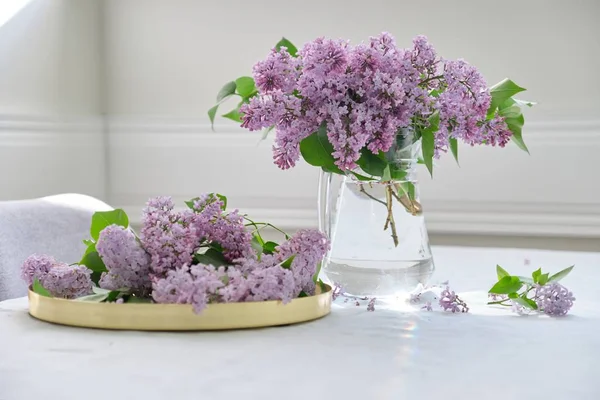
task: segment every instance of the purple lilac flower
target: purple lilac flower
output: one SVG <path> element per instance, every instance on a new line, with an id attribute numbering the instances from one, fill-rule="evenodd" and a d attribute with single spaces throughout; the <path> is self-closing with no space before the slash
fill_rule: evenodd
<path id="1" fill-rule="evenodd" d="M 431 301 L 428 301 L 420 308 L 427 311 L 433 311 L 432 303 Z"/>
<path id="2" fill-rule="evenodd" d="M 71 299 L 87 295 L 92 293 L 91 270 L 84 266 L 80 265 L 70 266 L 64 263 L 60 263 L 50 268 L 46 274 L 42 277 L 40 281 L 42 285 L 52 296 Z"/>
<path id="3" fill-rule="evenodd" d="M 224 250 L 223 254 L 226 260 L 231 261 L 241 258 L 251 257 L 254 253 L 251 245 L 252 235 L 246 228 L 244 224 L 244 218 L 236 210 L 227 214 L 222 214 L 213 221 L 210 225 L 208 237 L 209 241 L 216 241 L 222 246 Z"/>
<path id="4" fill-rule="evenodd" d="M 527 308 L 513 300 L 510 301 L 511 305 L 511 310 L 516 313 L 520 315 L 524 315 L 529 314 L 531 310 L 528 308 Z"/>
<path id="5" fill-rule="evenodd" d="M 149 200 L 143 214 L 143 226 L 141 232 L 143 246 L 150 255 L 152 272 L 158 276 L 162 276 L 169 270 L 188 264 L 192 261 L 192 255 L 199 241 L 194 222 L 195 214 L 190 210 L 180 212 L 174 211 L 174 205 L 170 197 L 158 197 Z"/>
<path id="6" fill-rule="evenodd" d="M 376 298 L 374 297 L 370 299 L 367 305 L 367 311 L 375 311 L 375 306 Z"/>
<path id="7" fill-rule="evenodd" d="M 343 289 L 341 285 L 335 282 L 332 291 L 332 301 L 334 301 L 341 295 L 343 295 Z"/>
<path id="8" fill-rule="evenodd" d="M 225 272 L 224 267 L 216 268 L 209 265 L 198 264 L 190 267 L 185 265 L 173 270 L 169 270 L 164 278 L 158 279 L 153 283 L 153 298 L 157 303 L 178 304 L 192 304 L 196 313 L 200 313 L 207 305 L 212 298 L 218 297 L 217 291 L 225 285 L 224 280 Z"/>
<path id="9" fill-rule="evenodd" d="M 45 255 L 37 255 L 35 254 L 28 257 L 24 262 L 21 269 L 21 278 L 27 283 L 28 287 L 32 286 L 35 279 L 41 280 L 50 270 L 52 268 L 57 265 L 61 265 L 53 257 Z"/>
<path id="10" fill-rule="evenodd" d="M 409 298 L 409 302 L 415 304 L 415 303 L 419 303 L 421 299 L 421 292 L 417 293 L 411 293 Z"/>
<path id="11" fill-rule="evenodd" d="M 439 303 L 444 311 L 450 311 L 454 313 L 459 312 L 468 312 L 469 310 L 468 306 L 458 297 L 454 291 L 453 291 L 447 286 L 442 292 L 440 296 Z"/>
<path id="12" fill-rule="evenodd" d="M 296 283 L 293 275 L 291 271 L 280 266 L 276 266 L 264 268 L 256 268 L 249 273 L 247 278 L 249 293 L 245 300 L 248 301 L 280 300 L 284 303 L 287 303 L 297 296 L 296 290 Z"/>
<path id="13" fill-rule="evenodd" d="M 280 245 L 277 249 L 280 260 L 284 261 L 290 257 L 294 256 L 291 266 L 291 270 L 295 281 L 295 295 L 297 296 L 302 291 L 308 294 L 314 294 L 315 286 L 313 279 L 318 264 L 323 258 L 329 249 L 330 243 L 326 236 L 321 231 L 305 229 L 306 230 L 300 230 L 289 240 Z"/>
<path id="14" fill-rule="evenodd" d="M 122 288 L 126 288 L 145 293 L 149 290 L 151 286 L 150 275 L 151 271 L 150 266 L 150 257 L 141 246 L 134 234 L 131 230 L 115 225 L 111 225 L 100 232 L 100 235 L 96 245 L 96 249 L 109 272 L 103 273 L 99 282 L 100 287 L 110 290 L 114 290 Z"/>
<path id="15" fill-rule="evenodd" d="M 502 301 L 508 299 L 508 296 L 504 294 L 500 294 L 488 293 L 488 297 L 490 300 L 491 301 Z"/>
<path id="16" fill-rule="evenodd" d="M 270 93 L 278 90 L 290 95 L 293 91 L 297 80 L 298 75 L 296 59 L 290 56 L 286 48 L 282 47 L 279 51 L 273 49 L 265 61 L 260 61 L 254 66 L 253 71 L 254 79 L 257 87 L 264 93 Z"/>
<path id="17" fill-rule="evenodd" d="M 241 258 L 254 257 L 254 252 L 251 245 L 252 235 L 246 228 L 244 222 L 244 217 L 235 210 L 229 213 L 223 213 L 223 203 L 219 198 L 212 194 L 202 195 L 197 201 L 195 201 L 193 210 L 196 213 L 194 223 L 195 228 L 199 238 L 207 242 L 216 242 L 224 249 L 223 254 L 226 260 L 232 262 L 237 259 Z"/>
<path id="18" fill-rule="evenodd" d="M 253 130 L 274 126 L 277 132 L 273 149 L 274 161 L 282 169 L 293 167 L 299 158 L 299 143 L 325 123 L 329 140 L 333 146 L 336 165 L 343 170 L 355 169 L 363 147 L 375 153 L 389 150 L 395 139 L 398 129 L 409 126 L 412 118 L 426 120 L 435 110 L 440 112 L 440 126 L 435 138 L 436 156 L 446 151 L 450 138 L 457 138 L 471 145 L 480 144 L 504 146 L 510 139 L 511 133 L 503 119 L 497 116 L 488 121 L 486 115 L 491 99 L 486 83 L 479 72 L 463 60 L 453 61 L 440 60 L 433 47 L 424 36 L 415 37 L 411 48 L 405 49 L 397 47 L 391 35 L 384 33 L 354 47 L 344 41 L 319 38 L 306 44 L 298 53 L 298 58 L 291 57 L 285 48 L 274 50 L 253 68 L 259 94 L 241 108 L 243 127 Z M 431 91 L 435 89 L 442 92 L 437 98 Z"/>
<path id="19" fill-rule="evenodd" d="M 553 282 L 536 288 L 534 298 L 539 310 L 551 316 L 563 316 L 567 314 L 573 305 L 575 298 L 570 291 L 559 283 Z"/>

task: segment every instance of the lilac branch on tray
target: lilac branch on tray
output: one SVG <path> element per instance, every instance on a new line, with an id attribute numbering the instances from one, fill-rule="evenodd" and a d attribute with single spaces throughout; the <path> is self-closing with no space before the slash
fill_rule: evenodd
<path id="1" fill-rule="evenodd" d="M 236 211 L 226 211 L 227 199 L 224 195 L 210 193 L 186 202 L 188 209 L 177 210 L 170 197 L 158 197 L 149 200 L 143 214 L 140 239 L 128 226 L 128 219 L 122 210 L 96 213 L 90 230 L 92 238 L 83 241 L 88 247 L 79 264 L 68 265 L 58 262 L 51 257 L 34 255 L 28 258 L 22 266 L 22 277 L 32 290 L 43 295 L 88 301 L 103 301 L 115 303 L 153 301 L 159 303 L 191 304 L 198 314 L 210 303 L 279 300 L 286 303 L 295 298 L 317 294 L 317 284 L 322 285 L 317 279 L 317 269 L 329 247 L 329 242 L 325 235 L 316 230 L 300 230 L 280 244 L 263 240 L 258 227 L 269 223 L 256 223 Z"/>

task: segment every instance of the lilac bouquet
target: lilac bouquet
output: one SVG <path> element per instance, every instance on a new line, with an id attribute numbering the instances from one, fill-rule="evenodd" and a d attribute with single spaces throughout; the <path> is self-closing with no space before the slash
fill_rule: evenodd
<path id="1" fill-rule="evenodd" d="M 226 212 L 227 200 L 225 196 L 210 193 L 186 202 L 188 209 L 176 210 L 169 196 L 150 199 L 143 213 L 143 225 L 140 238 L 130 227 L 127 215 L 121 210 L 94 213 L 90 231 L 92 238 L 83 242 L 88 246 L 80 262 L 72 265 L 58 262 L 49 256 L 32 255 L 23 264 L 22 277 L 34 292 L 47 296 L 88 301 L 125 302 L 144 302 L 192 304 L 198 314 L 210 303 L 279 300 L 286 303 L 296 298 L 315 294 L 318 274 L 317 268 L 329 247 L 329 242 L 323 234 L 314 230 L 301 230 L 281 244 L 264 240 L 260 232 L 262 228 L 273 225 L 253 221 L 236 211 Z"/>
<path id="2" fill-rule="evenodd" d="M 217 96 L 218 104 L 207 112 L 213 123 L 220 103 L 233 96 L 241 98 L 238 106 L 223 116 L 238 122 L 248 130 L 275 130 L 273 153 L 274 162 L 281 170 L 295 166 L 301 156 L 306 162 L 327 172 L 346 175 L 360 182 L 384 183 L 387 192 L 384 204 L 388 209 L 386 228 L 390 225 L 395 238 L 395 227 L 390 213 L 394 199 L 413 214 L 419 210 L 408 174 L 411 167 L 403 150 L 419 141 L 423 153 L 416 156 L 433 175 L 433 160 L 449 150 L 458 161 L 458 144 L 504 146 L 511 140 L 522 149 L 528 151 L 521 134 L 524 121 L 520 107 L 531 104 L 511 98 L 525 89 L 507 79 L 489 88 L 479 70 L 462 60 L 449 60 L 439 57 L 425 36 L 417 36 L 410 48 L 399 48 L 390 34 L 383 33 L 367 42 L 352 46 L 347 41 L 319 38 L 306 44 L 299 50 L 284 37 L 264 59 L 253 66 L 253 77 L 242 77 L 225 85 Z"/>

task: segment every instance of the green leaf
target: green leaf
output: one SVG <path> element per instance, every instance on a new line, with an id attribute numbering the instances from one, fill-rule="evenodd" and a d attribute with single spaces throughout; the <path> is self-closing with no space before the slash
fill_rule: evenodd
<path id="1" fill-rule="evenodd" d="M 80 297 L 75 299 L 77 301 L 97 302 L 101 302 L 106 300 L 108 298 L 109 294 L 110 293 L 96 293 L 89 295 Z"/>
<path id="2" fill-rule="evenodd" d="M 106 272 L 107 270 L 103 261 L 94 247 L 92 251 L 86 252 L 79 263 L 81 265 L 85 265 L 89 269 L 94 272 L 100 272 L 98 273 Z M 91 248 L 89 246 L 88 250 Z"/>
<path id="3" fill-rule="evenodd" d="M 210 248 L 203 254 L 195 254 L 194 259 L 199 263 L 209 265 L 213 265 L 214 267 L 225 266 L 230 265 L 225 259 L 222 253 L 214 249 Z"/>
<path id="4" fill-rule="evenodd" d="M 222 117 L 229 119 L 235 122 L 241 123 L 242 122 L 241 117 L 239 113 L 239 109 L 237 108 L 234 109 L 227 113 L 222 115 Z"/>
<path id="5" fill-rule="evenodd" d="M 407 173 L 406 170 L 401 169 L 398 165 L 394 163 L 390 163 L 389 165 L 390 169 L 391 179 L 397 181 L 401 180 L 405 178 Z"/>
<path id="6" fill-rule="evenodd" d="M 298 49 L 288 40 L 284 36 L 276 45 L 275 47 L 276 51 L 279 51 L 281 47 L 286 47 L 287 51 L 292 57 L 296 57 Z"/>
<path id="7" fill-rule="evenodd" d="M 522 114 L 518 115 L 520 116 L 514 117 L 509 117 L 504 119 L 509 129 L 512 133 L 512 141 L 520 148 L 528 153 L 529 151 L 523 140 L 522 135 L 522 128 L 524 124 L 524 118 Z"/>
<path id="8" fill-rule="evenodd" d="M 314 275 L 313 276 L 313 282 L 318 283 L 316 282 L 320 280 L 318 279 L 322 266 L 322 262 L 319 262 L 317 265 L 317 267 Z"/>
<path id="9" fill-rule="evenodd" d="M 496 269 L 498 280 L 499 280 L 507 276 L 510 276 L 510 274 L 500 266 L 498 265 L 497 264 Z"/>
<path id="10" fill-rule="evenodd" d="M 349 171 L 352 175 L 356 177 L 359 181 L 371 181 L 375 180 L 374 178 L 365 176 L 357 173 L 353 171 Z M 325 171 L 328 172 L 332 172 L 330 171 Z M 393 174 L 392 177 L 393 179 Z"/>
<path id="11" fill-rule="evenodd" d="M 383 171 L 382 177 L 382 181 L 391 181 L 392 178 L 390 170 L 390 166 L 391 165 L 387 164 Z"/>
<path id="12" fill-rule="evenodd" d="M 231 81 L 225 84 L 218 93 L 217 98 L 217 102 L 221 102 L 222 101 L 228 97 L 234 94 L 236 90 L 236 82 Z"/>
<path id="13" fill-rule="evenodd" d="M 557 282 L 561 280 L 567 276 L 572 270 L 574 267 L 574 265 L 562 270 L 555 274 L 549 277 L 549 281 L 552 282 Z"/>
<path id="14" fill-rule="evenodd" d="M 126 302 L 127 303 L 152 303 L 152 299 L 148 298 L 143 298 L 135 296 L 129 296 Z"/>
<path id="15" fill-rule="evenodd" d="M 281 263 L 281 267 L 285 269 L 290 269 L 293 261 L 295 257 L 295 254 L 288 258 L 288 259 Z"/>
<path id="16" fill-rule="evenodd" d="M 301 291 L 298 296 L 298 298 L 309 297 L 308 294 L 305 293 L 307 292 Z"/>
<path id="17" fill-rule="evenodd" d="M 532 107 L 537 104 L 536 102 L 526 101 L 525 100 L 513 99 L 517 105 L 522 106 L 526 106 L 531 108 Z"/>
<path id="18" fill-rule="evenodd" d="M 532 273 L 532 276 L 534 283 L 538 283 L 539 277 L 542 275 L 541 268 L 538 269 Z"/>
<path id="19" fill-rule="evenodd" d="M 388 173 L 390 173 L 390 180 L 391 178 L 391 174 L 389 170 L 389 165 L 382 154 L 378 155 L 373 154 L 366 146 L 361 149 L 361 156 L 357 162 L 360 168 L 365 172 L 373 176 L 383 177 L 385 169 L 388 168 Z"/>
<path id="20" fill-rule="evenodd" d="M 549 282 L 549 274 L 547 273 L 545 273 L 541 275 L 540 276 L 537 283 L 542 286 Z"/>
<path id="21" fill-rule="evenodd" d="M 521 280 L 522 283 L 532 285 L 534 284 L 533 279 L 530 277 L 521 276 L 517 276 L 517 278 Z"/>
<path id="22" fill-rule="evenodd" d="M 244 76 L 236 79 L 235 83 L 237 92 L 242 98 L 249 98 L 256 90 L 255 82 L 252 77 Z"/>
<path id="23" fill-rule="evenodd" d="M 219 103 L 208 110 L 208 114 L 211 124 L 211 128 L 214 132 L 214 121 L 219 105 Z"/>
<path id="24" fill-rule="evenodd" d="M 524 292 L 521 296 L 513 299 L 516 303 L 520 304 L 525 307 L 530 309 L 537 310 L 537 304 L 532 300 L 528 298 L 527 298 L 525 293 Z"/>
<path id="25" fill-rule="evenodd" d="M 274 253 L 276 248 L 279 246 L 277 243 L 270 241 L 269 241 L 263 244 L 263 253 L 268 254 L 272 254 Z"/>
<path id="26" fill-rule="evenodd" d="M 226 210 L 228 201 L 226 196 L 218 193 L 216 193 L 212 195 L 214 195 L 220 200 L 221 200 L 223 204 L 221 208 L 222 210 Z"/>
<path id="27" fill-rule="evenodd" d="M 519 297 L 518 293 L 514 292 L 508 294 L 508 298 L 513 299 L 517 298 Z"/>
<path id="28" fill-rule="evenodd" d="M 97 212 L 93 214 L 92 219 L 91 225 L 90 232 L 92 238 L 97 241 L 99 237 L 100 232 L 107 227 L 114 224 L 120 226 L 127 228 L 129 226 L 129 222 L 128 217 L 125 212 L 121 209 L 116 209 L 111 211 Z"/>
<path id="29" fill-rule="evenodd" d="M 504 79 L 504 80 L 495 85 L 490 88 L 491 102 L 489 109 L 487 114 L 488 118 L 492 118 L 499 106 L 514 95 L 527 89 L 525 89 L 517 85 L 512 81 L 508 79 Z"/>
<path id="30" fill-rule="evenodd" d="M 37 278 L 35 278 L 32 286 L 32 290 L 33 292 L 45 297 L 53 297 L 48 290 L 44 288 Z"/>
<path id="31" fill-rule="evenodd" d="M 328 142 L 326 127 L 326 123 L 323 123 L 318 130 L 300 142 L 300 150 L 303 157 L 306 162 L 311 165 L 326 168 L 328 172 L 343 174 L 343 173 L 335 164 L 335 160 L 332 154 L 333 152 L 333 146 Z"/>
<path id="32" fill-rule="evenodd" d="M 268 134 L 276 127 L 272 126 L 265 129 L 262 134 L 261 140 L 265 140 L 268 136 Z"/>
<path id="33" fill-rule="evenodd" d="M 456 138 L 449 138 L 449 141 L 451 152 L 457 163 L 458 164 L 459 164 L 458 155 L 458 142 Z"/>
<path id="34" fill-rule="evenodd" d="M 435 111 L 428 119 L 430 125 L 426 128 L 421 131 L 422 139 L 422 146 L 423 158 L 426 166 L 430 173 L 431 177 L 433 177 L 433 159 L 435 151 L 435 133 L 439 128 L 439 112 Z"/>
<path id="35" fill-rule="evenodd" d="M 327 285 L 321 280 L 319 279 L 317 282 L 323 294 L 328 289 Z"/>
<path id="36" fill-rule="evenodd" d="M 256 252 L 257 256 L 261 255 L 263 251 L 262 241 L 263 243 L 263 241 L 261 237 L 255 233 L 252 237 L 251 242 L 251 246 L 254 250 Z"/>
<path id="37" fill-rule="evenodd" d="M 88 245 L 88 248 L 93 245 L 95 246 L 95 241 L 88 239 L 84 239 L 83 242 L 87 247 Z"/>
<path id="38" fill-rule="evenodd" d="M 94 286 L 93 288 L 92 286 L 92 290 L 94 294 L 107 294 L 107 295 L 112 291 L 110 290 Z"/>
<path id="39" fill-rule="evenodd" d="M 523 285 L 519 277 L 513 276 L 505 276 L 499 280 L 489 291 L 489 293 L 498 294 L 508 294 L 513 292 L 517 292 Z"/>

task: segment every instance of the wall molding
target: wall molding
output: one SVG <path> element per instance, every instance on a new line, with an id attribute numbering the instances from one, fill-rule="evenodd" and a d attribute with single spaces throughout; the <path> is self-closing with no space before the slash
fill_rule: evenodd
<path id="1" fill-rule="evenodd" d="M 300 166 L 290 171 L 280 172 L 270 161 L 270 139 L 260 142 L 260 133 L 248 133 L 234 124 L 219 123 L 213 132 L 207 119 L 163 118 L 109 118 L 109 149 L 112 171 L 110 180 L 113 205 L 126 208 L 135 224 L 140 222 L 139 215 L 146 199 L 158 194 L 171 194 L 178 205 L 204 191 L 220 191 L 229 195 L 232 205 L 256 219 L 269 220 L 289 230 L 317 226 L 316 195 L 318 172 L 309 167 Z M 515 149 L 498 150 L 507 152 L 510 162 L 486 150 L 466 151 L 462 154 L 468 165 L 459 171 L 444 159 L 439 167 L 452 169 L 451 173 L 443 172 L 436 184 L 422 178 L 422 197 L 428 229 L 431 233 L 576 237 L 600 237 L 600 193 L 594 184 L 588 170 L 595 167 L 595 158 L 582 160 L 586 151 L 591 155 L 600 153 L 600 120 L 584 121 L 528 122 L 525 138 L 535 158 L 528 159 Z M 539 181 L 550 172 L 557 177 L 544 185 Z M 495 177 L 481 176 L 482 167 L 494 171 Z M 452 187 L 458 187 L 463 196 L 457 196 Z M 232 164 L 223 164 L 223 160 L 233 160 Z"/>
<path id="2" fill-rule="evenodd" d="M 62 193 L 82 193 L 106 200 L 105 128 L 104 119 L 98 116 L 0 115 L 0 168 L 4 173 L 0 174 L 0 200 L 32 198 Z"/>

